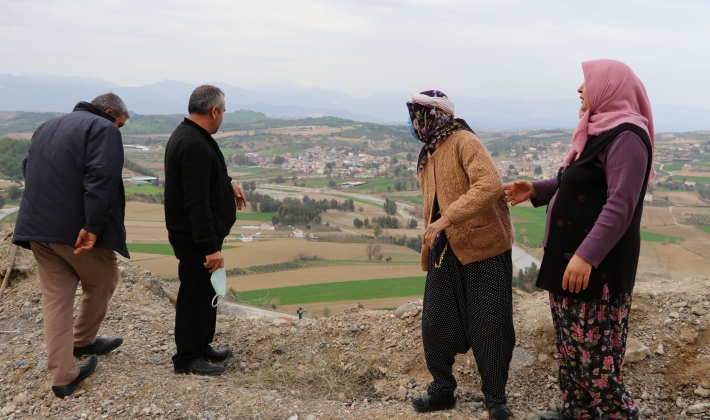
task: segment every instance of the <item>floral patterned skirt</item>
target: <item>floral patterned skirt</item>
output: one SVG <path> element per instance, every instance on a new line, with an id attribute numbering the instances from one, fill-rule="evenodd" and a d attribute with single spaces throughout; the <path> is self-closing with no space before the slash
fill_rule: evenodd
<path id="1" fill-rule="evenodd" d="M 626 389 L 622 373 L 628 328 L 628 322 L 632 298 L 631 293 L 610 295 L 608 285 L 604 284 L 602 298 L 586 301 L 550 293 L 550 303 L 555 330 L 558 352 L 560 388 L 563 405 L 562 415 L 579 419 L 596 419 L 600 417 L 600 411 L 612 419 L 634 419 L 639 410 Z"/>

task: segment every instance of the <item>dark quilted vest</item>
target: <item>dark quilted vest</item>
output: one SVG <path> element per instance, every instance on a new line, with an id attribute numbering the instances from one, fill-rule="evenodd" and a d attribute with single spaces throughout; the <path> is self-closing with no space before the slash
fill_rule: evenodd
<path id="1" fill-rule="evenodd" d="M 606 202 L 608 187 L 604 170 L 596 160 L 596 156 L 620 134 L 624 131 L 632 131 L 642 139 L 648 150 L 647 170 L 653 162 L 649 136 L 644 130 L 634 124 L 623 124 L 611 130 L 589 139 L 579 158 L 558 173 L 559 187 L 553 208 L 547 208 L 551 213 L 548 238 L 536 286 L 557 294 L 576 297 L 586 300 L 601 298 L 604 283 L 608 283 L 611 294 L 632 292 L 634 286 L 640 249 L 640 227 L 643 205 L 643 200 L 648 182 L 648 169 L 630 224 L 625 233 L 600 264 L 598 268 L 593 268 L 587 289 L 574 294 L 562 289 L 562 279 L 570 257 L 575 253 L 593 227 Z"/>

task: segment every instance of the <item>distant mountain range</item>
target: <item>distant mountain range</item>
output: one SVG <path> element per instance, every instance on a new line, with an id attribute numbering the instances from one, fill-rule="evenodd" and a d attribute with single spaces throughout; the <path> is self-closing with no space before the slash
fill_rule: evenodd
<path id="1" fill-rule="evenodd" d="M 12 75 L 0 73 L 0 111 L 68 112 L 79 100 L 89 100 L 101 93 L 111 91 L 121 96 L 132 112 L 145 115 L 154 114 L 186 114 L 189 95 L 196 85 L 179 81 L 168 80 L 139 87 L 124 87 L 104 80 L 74 77 Z M 362 98 L 353 97 L 334 89 L 306 88 L 291 82 L 284 82 L 247 89 L 215 82 L 226 94 L 228 111 L 246 109 L 261 112 L 270 117 L 290 119 L 295 118 L 330 116 L 376 123 L 403 124 L 407 115 L 404 104 L 409 98 L 410 92 L 378 93 Z M 500 130 L 573 128 L 577 122 L 578 98 L 533 101 L 514 98 L 501 98 L 457 96 L 449 92 L 456 107 L 457 116 L 466 119 L 475 130 Z M 654 109 L 657 131 L 672 132 L 705 130 L 710 129 L 710 110 L 689 107 L 655 104 Z"/>

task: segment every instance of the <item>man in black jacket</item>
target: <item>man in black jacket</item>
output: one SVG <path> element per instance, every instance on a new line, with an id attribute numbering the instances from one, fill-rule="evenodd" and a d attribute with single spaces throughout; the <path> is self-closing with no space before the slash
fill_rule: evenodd
<path id="1" fill-rule="evenodd" d="M 79 383 L 94 372 L 98 361 L 97 355 L 106 354 L 122 344 L 122 338 L 102 338 L 97 335 L 119 278 L 117 260 L 114 251 L 128 258 L 124 223 L 125 199 L 122 180 L 123 154 L 122 138 L 119 130 L 129 117 L 125 103 L 115 94 L 108 93 L 97 97 L 91 103 L 79 102 L 71 113 L 45 122 L 33 134 L 28 157 L 22 162 L 25 186 L 12 243 L 32 250 L 36 260 L 42 294 L 45 341 L 48 355 L 48 366 L 52 379 L 52 391 L 61 398 L 73 393 Z M 74 297 L 80 281 L 83 292 L 79 312 L 72 330 Z M 78 366 L 74 357 L 91 356 Z"/>
<path id="2" fill-rule="evenodd" d="M 215 293 L 210 280 L 212 272 L 225 266 L 220 247 L 236 220 L 236 210 L 247 204 L 243 191 L 229 176 L 222 152 L 211 135 L 217 132 L 222 122 L 225 110 L 224 93 L 218 88 L 207 84 L 195 89 L 190 98 L 188 108 L 189 115 L 173 132 L 167 144 L 165 154 L 165 218 L 170 242 L 179 261 L 180 286 L 176 304 L 175 337 L 177 352 L 173 357 L 174 373 L 190 373 L 204 375 L 218 375 L 224 371 L 224 366 L 209 362 L 222 362 L 231 355 L 230 349 L 213 349 L 210 344 L 214 336 L 216 320 L 216 307 L 212 305 Z"/>

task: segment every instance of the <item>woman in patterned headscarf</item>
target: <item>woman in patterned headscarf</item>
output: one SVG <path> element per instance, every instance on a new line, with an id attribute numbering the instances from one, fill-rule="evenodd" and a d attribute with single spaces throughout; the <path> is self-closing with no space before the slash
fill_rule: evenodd
<path id="1" fill-rule="evenodd" d="M 427 365 L 433 377 L 426 396 L 413 400 L 415 411 L 430 411 L 453 408 L 456 402 L 455 391 L 457 383 L 451 371 L 455 356 L 472 348 L 481 377 L 485 404 L 492 418 L 504 420 L 512 415 L 506 404 L 505 388 L 515 340 L 512 316 L 512 271 L 511 248 L 514 236 L 500 176 L 484 146 L 465 121 L 454 117 L 454 105 L 441 91 L 428 91 L 413 95 L 408 107 L 412 134 L 424 144 L 418 160 L 418 173 L 423 194 L 426 229 L 423 236 L 422 269 L 427 272 L 422 319 L 422 335 Z"/>

